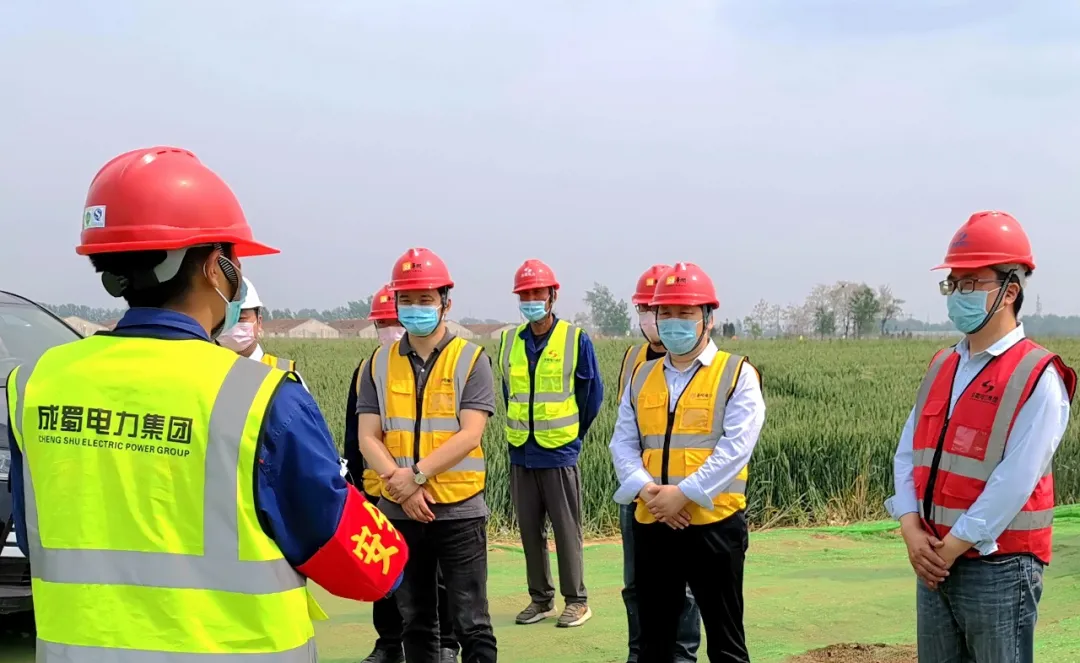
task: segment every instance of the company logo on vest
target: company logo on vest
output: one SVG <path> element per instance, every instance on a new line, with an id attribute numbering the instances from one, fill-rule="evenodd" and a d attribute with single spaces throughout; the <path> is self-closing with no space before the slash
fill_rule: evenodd
<path id="1" fill-rule="evenodd" d="M 1000 397 L 993 394 L 996 386 L 992 380 L 988 379 L 981 383 L 978 390 L 972 390 L 971 399 L 977 401 L 990 404 L 996 404 L 1000 401 Z"/>
<path id="2" fill-rule="evenodd" d="M 123 411 L 77 405 L 50 404 L 37 406 L 39 438 L 42 443 L 92 447 L 110 450 L 133 451 L 183 457 L 191 455 L 188 448 L 154 444 L 162 441 L 174 444 L 188 445 L 192 442 L 192 417 Z M 51 435 L 40 433 L 55 432 L 69 435 Z M 106 439 L 115 437 L 124 438 L 120 440 Z"/>

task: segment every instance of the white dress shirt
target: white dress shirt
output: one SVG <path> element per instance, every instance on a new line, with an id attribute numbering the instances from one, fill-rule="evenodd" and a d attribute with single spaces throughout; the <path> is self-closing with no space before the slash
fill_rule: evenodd
<path id="1" fill-rule="evenodd" d="M 749 364 L 744 364 L 724 413 L 724 430 L 710 456 L 702 466 L 677 485 L 686 497 L 705 509 L 713 509 L 713 498 L 724 491 L 749 461 L 757 442 L 765 417 L 765 407 L 758 374 Z M 644 486 L 655 481 L 644 466 L 637 418 L 630 398 L 631 380 L 627 379 L 627 385 L 621 397 L 617 419 L 609 448 L 620 485 L 613 499 L 620 504 L 631 504 Z M 671 364 L 670 355 L 664 358 L 663 369 L 669 395 L 669 411 L 675 411 L 679 397 L 690 382 L 698 367 L 710 365 L 719 352 L 712 340 L 688 368 L 679 371 Z"/>
<path id="2" fill-rule="evenodd" d="M 260 344 L 257 344 L 253 352 L 248 358 L 257 361 L 261 361 L 265 353 Z M 309 389 L 298 372 L 296 372 L 297 377 L 301 385 L 310 393 Z"/>
<path id="3" fill-rule="evenodd" d="M 980 554 L 989 555 L 997 551 L 996 541 L 1030 497 L 1037 483 L 1050 467 L 1053 456 L 1065 432 L 1070 414 L 1070 404 L 1063 380 L 1052 364 L 1040 378 L 1027 401 L 1021 406 L 1007 440 L 1002 460 L 992 473 L 983 491 L 966 513 L 960 516 L 950 533 L 960 540 L 971 543 Z M 886 509 L 896 519 L 919 510 L 913 474 L 913 439 L 915 426 L 913 409 L 904 426 L 894 458 L 895 494 L 885 502 Z M 949 413 L 970 383 L 992 358 L 1002 354 L 1025 337 L 1023 326 L 1019 326 L 984 351 L 971 355 L 966 337 L 956 346 L 959 362 L 953 384 Z"/>

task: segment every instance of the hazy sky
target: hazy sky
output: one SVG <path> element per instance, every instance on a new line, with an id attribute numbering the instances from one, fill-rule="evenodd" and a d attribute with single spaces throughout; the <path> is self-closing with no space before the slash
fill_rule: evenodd
<path id="1" fill-rule="evenodd" d="M 638 273 L 653 262 L 696 261 L 714 277 L 726 317 L 744 316 L 759 298 L 781 303 L 801 300 L 816 282 L 844 279 L 891 284 L 917 317 L 945 318 L 932 272 L 954 230 L 976 209 L 1001 208 L 1016 214 L 1033 240 L 1038 266 L 1031 288 L 1049 312 L 1080 313 L 1075 273 L 1080 232 L 1080 9 L 1070 2 L 801 0 L 745 0 L 741 2 L 597 0 L 408 2 L 203 0 L 168 3 L 54 0 L 0 3 L 0 221 L 4 234 L 0 286 L 49 302 L 113 305 L 86 260 L 75 255 L 86 188 L 99 166 L 119 152 L 159 143 L 188 147 L 232 185 L 259 239 L 283 249 L 280 255 L 246 260 L 243 266 L 271 307 L 331 307 L 370 294 L 388 278 L 391 262 L 409 246 L 424 245 L 443 255 L 456 281 L 454 315 L 513 319 L 512 272 L 527 257 L 547 260 L 563 283 L 561 311 L 572 313 L 594 280 L 628 298 Z"/>

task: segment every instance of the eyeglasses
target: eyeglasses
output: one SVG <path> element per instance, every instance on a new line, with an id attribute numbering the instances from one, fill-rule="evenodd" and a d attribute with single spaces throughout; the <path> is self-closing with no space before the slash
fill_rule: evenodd
<path id="1" fill-rule="evenodd" d="M 964 278 L 966 279 L 954 280 L 948 279 L 944 280 L 939 283 L 939 290 L 942 295 L 947 296 L 957 291 L 961 294 L 969 294 L 975 291 L 977 284 L 984 283 L 1001 283 L 1000 279 L 984 279 Z"/>

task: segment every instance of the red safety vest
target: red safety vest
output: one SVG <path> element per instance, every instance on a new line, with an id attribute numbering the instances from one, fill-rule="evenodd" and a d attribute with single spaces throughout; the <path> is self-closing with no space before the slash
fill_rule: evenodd
<path id="1" fill-rule="evenodd" d="M 949 414 L 954 378 L 961 358 L 954 348 L 941 349 L 934 357 L 919 389 L 914 412 L 914 479 L 921 517 L 926 529 L 942 539 L 980 495 L 992 473 L 1003 457 L 1008 437 L 1017 414 L 1048 366 L 1053 365 L 1064 382 L 1071 402 L 1075 390 L 1077 374 L 1056 355 L 1027 339 L 1023 339 L 988 363 L 964 390 Z M 1053 477 L 1049 468 L 1021 510 L 997 540 L 997 555 L 1023 553 L 1032 555 L 1047 565 L 1050 561 L 1054 500 Z M 970 550 L 965 556 L 978 557 L 978 551 Z"/>

